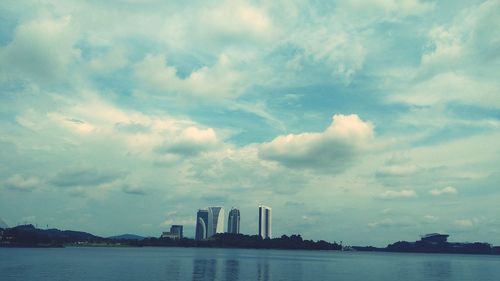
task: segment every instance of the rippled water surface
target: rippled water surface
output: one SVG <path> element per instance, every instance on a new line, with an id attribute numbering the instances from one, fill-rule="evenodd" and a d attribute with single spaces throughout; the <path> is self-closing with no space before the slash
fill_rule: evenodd
<path id="1" fill-rule="evenodd" d="M 145 281 L 154 280 L 382 280 L 386 281 L 417 280 L 427 281 L 432 280 L 457 280 L 500 281 L 500 256 L 376 253 L 332 252 L 320 251 L 300 251 L 224 249 L 178 248 L 72 248 L 50 249 L 10 249 L 0 248 L 0 281 L 52 280 L 118 280 L 122 281 L 135 280 Z"/>

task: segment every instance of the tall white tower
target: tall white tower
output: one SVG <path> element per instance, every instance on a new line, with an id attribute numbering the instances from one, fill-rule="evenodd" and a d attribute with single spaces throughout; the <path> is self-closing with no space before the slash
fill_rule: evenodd
<path id="1" fill-rule="evenodd" d="M 209 207 L 208 210 L 208 221 L 207 234 L 207 238 L 211 237 L 217 233 L 224 233 L 224 222 L 225 218 L 224 213 L 224 208 L 222 207 Z"/>
<path id="2" fill-rule="evenodd" d="M 260 207 L 259 205 L 259 236 L 264 239 L 268 238 L 272 238 L 272 225 L 271 208 L 266 206 L 261 205 Z"/>

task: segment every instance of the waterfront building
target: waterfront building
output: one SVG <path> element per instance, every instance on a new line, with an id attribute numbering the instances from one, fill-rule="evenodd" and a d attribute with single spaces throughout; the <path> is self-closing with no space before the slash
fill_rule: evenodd
<path id="1" fill-rule="evenodd" d="M 177 235 L 181 240 L 183 237 L 183 226 L 181 225 L 172 225 L 170 229 L 170 231 L 171 233 Z"/>
<path id="2" fill-rule="evenodd" d="M 272 225 L 271 208 L 266 206 L 261 205 L 260 207 L 259 205 L 259 235 L 262 239 L 271 238 L 272 238 Z"/>
<path id="3" fill-rule="evenodd" d="M 445 234 L 433 233 L 429 233 L 431 234 L 422 235 L 421 237 L 421 241 L 433 243 L 446 243 L 449 236 L 450 235 Z"/>
<path id="4" fill-rule="evenodd" d="M 195 239 L 198 240 L 203 240 L 207 238 L 208 221 L 209 213 L 207 209 L 199 209 L 197 213 Z"/>
<path id="5" fill-rule="evenodd" d="M 180 239 L 184 238 L 183 237 L 183 226 L 181 225 L 172 225 L 169 232 L 163 232 L 161 236 L 161 238 Z"/>
<path id="6" fill-rule="evenodd" d="M 173 234 L 169 232 L 162 232 L 161 238 L 165 238 L 174 239 L 174 240 L 179 239 L 177 235 L 175 234 Z"/>
<path id="7" fill-rule="evenodd" d="M 238 234 L 240 233 L 240 212 L 238 209 L 234 208 L 232 208 L 228 215 L 228 228 L 227 232 L 229 233 Z"/>
<path id="8" fill-rule="evenodd" d="M 214 235 L 218 233 L 223 233 L 224 231 L 224 207 L 220 207 L 216 206 L 218 207 L 209 207 L 208 210 L 208 221 L 207 234 L 207 238 L 209 238 Z"/>

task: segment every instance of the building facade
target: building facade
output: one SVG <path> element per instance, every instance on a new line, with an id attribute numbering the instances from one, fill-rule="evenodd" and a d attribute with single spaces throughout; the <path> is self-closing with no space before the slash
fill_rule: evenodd
<path id="1" fill-rule="evenodd" d="M 262 239 L 271 238 L 272 238 L 272 223 L 271 208 L 266 206 L 261 205 L 260 207 L 259 205 L 259 235 Z"/>
<path id="2" fill-rule="evenodd" d="M 209 213 L 207 209 L 199 209 L 197 213 L 195 239 L 198 240 L 203 240 L 207 238 L 208 230 L 207 232 L 208 226 L 208 221 Z"/>
<path id="3" fill-rule="evenodd" d="M 161 236 L 161 238 L 180 239 L 184 238 L 183 237 L 183 226 L 181 225 L 172 225 L 169 232 L 163 232 Z"/>
<path id="4" fill-rule="evenodd" d="M 428 234 L 421 236 L 421 241 L 432 243 L 446 243 L 449 236 L 448 234 L 447 234 L 432 233 Z"/>
<path id="5" fill-rule="evenodd" d="M 207 238 L 209 238 L 214 235 L 218 233 L 224 233 L 224 208 L 222 207 L 209 207 L 208 210 L 208 221 L 207 234 Z"/>
<path id="6" fill-rule="evenodd" d="M 181 225 L 172 225 L 170 229 L 170 233 L 171 233 L 178 236 L 180 240 L 181 239 L 183 238 L 183 226 Z"/>
<path id="7" fill-rule="evenodd" d="M 228 215 L 228 227 L 227 232 L 230 233 L 235 234 L 239 234 L 240 232 L 240 212 L 238 209 L 234 208 L 232 208 Z"/>

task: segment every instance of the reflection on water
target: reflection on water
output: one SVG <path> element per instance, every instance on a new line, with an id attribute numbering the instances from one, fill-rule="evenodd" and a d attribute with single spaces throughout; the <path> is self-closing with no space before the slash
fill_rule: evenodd
<path id="1" fill-rule="evenodd" d="M 193 281 L 204 280 L 210 281 L 215 280 L 216 276 L 217 264 L 217 260 L 215 259 L 195 259 L 193 262 L 193 270 L 192 279 Z"/>
<path id="2" fill-rule="evenodd" d="M 192 281 L 207 281 L 224 280 L 228 281 L 247 280 L 267 281 L 276 279 L 292 281 L 301 280 L 308 280 L 313 275 L 317 277 L 330 279 L 343 273 L 350 266 L 356 267 L 353 263 L 345 267 L 335 263 L 325 262 L 321 260 L 315 260 L 308 263 L 304 260 L 297 260 L 287 256 L 283 259 L 279 258 L 270 258 L 266 255 L 246 259 L 240 256 L 216 256 L 212 258 L 195 258 L 192 262 Z M 378 274 L 383 278 L 375 278 L 370 280 L 427 280 L 454 281 L 452 261 L 439 258 L 440 259 L 419 260 L 416 264 L 414 260 L 396 259 L 389 263 L 389 267 L 383 266 L 379 268 L 369 268 L 373 265 L 369 264 L 364 270 L 356 270 L 346 275 L 351 277 L 355 275 L 359 275 L 361 281 L 373 277 L 366 269 Z M 170 280 L 183 280 L 179 274 L 179 268 L 175 268 L 174 264 L 170 264 L 169 271 Z M 304 270 L 305 263 L 314 269 Z M 364 262 L 361 258 L 356 262 Z M 383 256 L 380 260 L 382 261 L 387 256 Z M 389 256 L 389 259 L 396 257 Z M 392 272 L 386 275 L 390 271 Z"/>
<path id="3" fill-rule="evenodd" d="M 234 259 L 227 259 L 225 263 L 225 274 L 226 280 L 239 280 L 239 261 Z"/>
<path id="4" fill-rule="evenodd" d="M 262 281 L 268 281 L 269 279 L 269 264 L 267 260 L 263 260 L 257 264 L 257 280 Z"/>
<path id="5" fill-rule="evenodd" d="M 234 259 L 219 260 L 215 259 L 195 259 L 193 262 L 192 280 L 197 281 L 230 280 L 239 280 L 240 275 L 239 268 L 239 261 Z M 268 280 L 267 278 L 262 280 Z"/>
<path id="6" fill-rule="evenodd" d="M 236 259 L 227 258 L 229 259 L 196 259 L 193 261 L 192 280 L 195 281 L 204 281 L 225 280 L 230 281 L 245 280 L 241 277 L 240 266 L 240 261 Z M 247 265 L 246 270 L 252 273 L 254 280 L 263 281 L 270 281 L 270 269 L 269 260 L 263 259 L 253 263 Z"/>
<path id="7" fill-rule="evenodd" d="M 439 261 L 426 261 L 422 263 L 423 267 L 422 273 L 423 272 L 425 276 L 425 277 L 429 279 L 430 280 L 454 280 L 452 277 L 452 271 L 451 262 L 446 260 L 441 260 Z"/>
<path id="8" fill-rule="evenodd" d="M 393 281 L 463 281 L 467 280 L 500 281 L 500 256 L 445 255 L 372 253 L 305 251 L 291 251 L 224 249 L 145 248 L 75 248 L 53 249 L 12 249 L 0 248 L 0 281 L 23 281 L 27 280 L 46 281 L 60 280 L 73 281 L 100 280 L 118 281 L 197 280 L 257 280 L 261 281 L 278 280 L 296 281 L 303 280 L 341 280 L 352 281 L 356 280 Z"/>
<path id="9" fill-rule="evenodd" d="M 168 261 L 165 274 L 171 278 L 171 280 L 180 280 L 181 272 L 181 262 L 178 260 L 173 259 Z"/>

